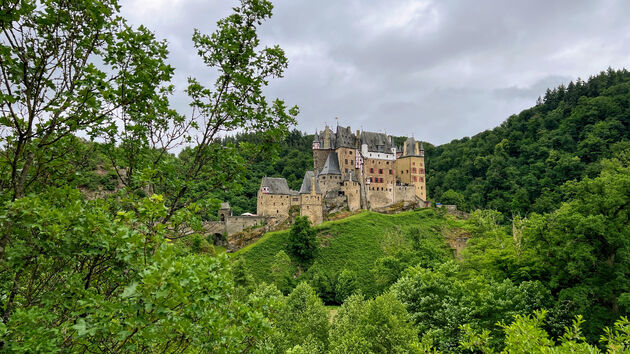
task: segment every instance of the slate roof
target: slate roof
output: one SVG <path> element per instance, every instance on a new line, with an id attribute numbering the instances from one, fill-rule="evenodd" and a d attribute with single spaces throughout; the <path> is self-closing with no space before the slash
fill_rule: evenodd
<path id="1" fill-rule="evenodd" d="M 269 187 L 269 194 L 292 194 L 288 186 L 286 179 L 282 178 L 263 177 L 262 183 L 261 187 Z"/>
<path id="2" fill-rule="evenodd" d="M 420 143 L 419 150 L 418 154 L 416 154 L 415 149 L 415 145 L 417 141 L 412 137 L 408 138 L 404 143 L 406 146 L 406 154 L 401 155 L 401 157 L 412 156 L 424 156 L 423 153 L 424 148 L 422 143 Z M 405 151 L 403 145 L 403 150 L 400 151 Z"/>
<path id="3" fill-rule="evenodd" d="M 224 202 L 220 204 L 220 209 L 230 209 L 230 204 L 228 202 Z"/>
<path id="4" fill-rule="evenodd" d="M 336 139 L 336 145 L 335 143 L 336 148 L 341 147 L 356 148 L 356 136 L 352 132 L 350 126 L 344 127 L 337 126 Z"/>
<path id="5" fill-rule="evenodd" d="M 313 180 L 315 181 L 315 189 L 317 194 L 321 194 L 321 191 L 317 182 L 317 179 L 312 177 L 316 177 L 313 171 L 306 171 L 299 193 L 300 194 L 310 194 Z"/>
<path id="6" fill-rule="evenodd" d="M 322 174 L 341 175 L 341 172 L 339 166 L 338 157 L 336 152 L 330 152 L 319 174 Z"/>
<path id="7" fill-rule="evenodd" d="M 382 133 L 366 132 L 361 132 L 361 144 L 368 144 L 368 151 L 373 152 L 387 153 L 391 153 L 392 146 L 389 138 L 386 134 Z"/>
<path id="8" fill-rule="evenodd" d="M 314 142 L 319 142 L 320 144 L 320 149 L 323 149 L 324 147 L 325 134 L 326 130 L 323 131 L 315 134 L 313 143 Z M 329 140 L 330 149 L 335 149 L 337 148 L 336 143 L 337 138 L 335 133 L 331 131 L 328 127 L 326 127 L 330 132 L 330 142 Z"/>

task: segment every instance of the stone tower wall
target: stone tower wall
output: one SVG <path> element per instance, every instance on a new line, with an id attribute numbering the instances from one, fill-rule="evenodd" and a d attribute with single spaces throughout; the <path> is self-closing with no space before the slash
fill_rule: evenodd
<path id="1" fill-rule="evenodd" d="M 313 225 L 319 224 L 323 222 L 323 204 L 322 195 L 316 194 L 300 194 L 301 201 L 300 206 L 300 216 L 307 216 Z"/>
<path id="2" fill-rule="evenodd" d="M 339 163 L 340 171 L 344 174 L 348 172 L 353 171 L 357 173 L 355 157 L 356 159 L 356 149 L 352 148 L 341 147 L 336 150 L 338 158 Z"/>
<path id="3" fill-rule="evenodd" d="M 292 200 L 290 195 L 274 194 L 266 194 L 259 190 L 257 197 L 257 214 L 261 216 L 277 217 L 281 218 L 285 218 L 289 216 L 289 210 L 291 206 Z"/>
<path id="4" fill-rule="evenodd" d="M 361 209 L 361 203 L 360 186 L 358 182 L 350 181 L 345 181 L 342 187 L 342 190 L 346 196 L 347 200 L 348 208 L 351 211 L 356 211 Z"/>
<path id="5" fill-rule="evenodd" d="M 319 175 L 317 178 L 320 190 L 324 195 L 329 191 L 334 190 L 338 190 L 342 182 L 342 177 L 339 175 Z"/>

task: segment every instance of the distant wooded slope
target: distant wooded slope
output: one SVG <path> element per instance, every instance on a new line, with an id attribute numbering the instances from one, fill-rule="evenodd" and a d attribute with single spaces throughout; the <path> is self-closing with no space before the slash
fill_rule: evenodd
<path id="1" fill-rule="evenodd" d="M 458 204 L 465 209 L 487 208 L 515 214 L 524 214 L 532 211 L 547 212 L 556 209 L 565 198 L 561 187 L 566 181 L 596 176 L 601 169 L 599 162 L 604 158 L 608 158 L 630 146 L 630 73 L 626 70 L 609 70 L 585 81 L 581 80 L 547 91 L 535 106 L 509 118 L 498 127 L 481 133 L 470 138 L 466 137 L 437 147 L 427 146 L 427 185 L 429 197 L 437 201 Z"/>

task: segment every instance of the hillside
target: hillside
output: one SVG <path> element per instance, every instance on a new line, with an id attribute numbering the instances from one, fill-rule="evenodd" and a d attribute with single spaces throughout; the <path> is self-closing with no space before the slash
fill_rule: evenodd
<path id="1" fill-rule="evenodd" d="M 423 249 L 415 260 L 428 266 L 437 260 L 441 263 L 453 255 L 443 234 L 453 234 L 451 231 L 461 227 L 463 222 L 455 220 L 451 217 L 437 215 L 435 211 L 429 208 L 392 215 L 388 215 L 365 211 L 341 220 L 325 222 L 315 228 L 320 247 L 312 265 L 305 271 L 297 266 L 297 262 L 292 259 L 291 274 L 297 276 L 296 282 L 304 278 L 319 287 L 324 299 L 330 290 L 327 286 L 334 288 L 335 282 L 341 272 L 348 270 L 356 274 L 357 286 L 365 295 L 373 295 L 379 291 L 374 272 L 375 263 L 379 258 L 396 255 L 409 251 Z M 247 269 L 257 281 L 273 282 L 271 267 L 275 255 L 280 251 L 287 252 L 287 239 L 289 230 L 267 234 L 257 242 L 238 251 L 235 256 L 244 260 Z M 418 239 L 419 247 L 412 246 L 412 238 Z M 321 285 L 322 281 L 330 283 Z"/>
<path id="2" fill-rule="evenodd" d="M 610 69 L 584 82 L 580 80 L 554 89 L 549 89 L 537 105 L 510 117 L 498 127 L 481 133 L 469 138 L 464 138 L 436 147 L 427 146 L 427 186 L 430 198 L 439 201 L 458 204 L 466 209 L 488 208 L 514 214 L 523 214 L 531 211 L 548 212 L 557 208 L 560 202 L 566 199 L 561 187 L 567 181 L 596 176 L 601 169 L 600 161 L 630 147 L 630 74 L 626 69 L 617 71 Z"/>

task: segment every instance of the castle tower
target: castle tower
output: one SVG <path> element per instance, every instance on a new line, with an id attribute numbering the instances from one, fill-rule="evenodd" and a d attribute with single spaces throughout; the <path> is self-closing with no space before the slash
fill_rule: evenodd
<path id="1" fill-rule="evenodd" d="M 342 182 L 342 174 L 340 170 L 337 152 L 330 152 L 328 156 L 324 165 L 317 175 L 317 180 L 318 186 L 321 190 L 321 191 L 325 196 L 328 191 L 339 189 Z"/>
<path id="2" fill-rule="evenodd" d="M 323 220 L 323 195 L 319 188 L 315 175 L 313 171 L 307 171 L 305 174 L 302 185 L 299 192 L 300 198 L 300 216 L 307 216 L 313 225 L 320 224 Z"/>
<path id="3" fill-rule="evenodd" d="M 426 202 L 426 186 L 424 156 L 424 149 L 422 145 L 413 138 L 408 138 L 403 145 L 403 154 L 396 160 L 396 178 L 398 182 L 404 185 L 413 185 L 415 188 L 415 195 Z"/>
<path id="4" fill-rule="evenodd" d="M 233 215 L 231 208 L 229 204 L 230 203 L 224 202 L 226 203 L 221 203 L 220 208 L 218 212 L 218 217 L 220 221 L 224 222 L 228 219 L 227 218 Z"/>

